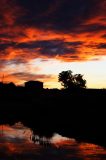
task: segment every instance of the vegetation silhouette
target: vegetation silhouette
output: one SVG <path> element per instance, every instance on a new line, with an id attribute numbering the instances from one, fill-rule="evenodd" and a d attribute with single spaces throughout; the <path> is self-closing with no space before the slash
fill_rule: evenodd
<path id="1" fill-rule="evenodd" d="M 75 89 L 86 88 L 86 81 L 87 80 L 83 79 L 83 75 L 79 74 L 77 74 L 73 75 L 73 72 L 70 70 L 66 71 L 62 71 L 60 74 L 59 72 L 58 81 L 61 82 L 61 85 L 64 86 L 65 89 L 70 89 L 74 90 Z"/>
<path id="2" fill-rule="evenodd" d="M 83 78 L 83 76 L 78 74 L 78 76 L 74 75 L 74 78 L 76 78 L 75 89 L 77 85 L 79 89 L 75 92 L 70 89 L 65 88 L 61 90 L 57 89 L 43 89 L 43 83 L 38 81 L 33 81 L 29 81 L 27 87 L 26 85 L 22 86 L 17 86 L 13 83 L 7 83 L 0 82 L 0 124 L 7 123 L 12 124 L 19 121 L 32 128 L 35 134 L 39 134 L 40 137 L 45 136 L 50 137 L 54 133 L 58 133 L 62 135 L 75 138 L 79 141 L 83 141 L 95 143 L 100 144 L 106 146 L 106 130 L 105 126 L 106 120 L 106 89 L 91 89 L 85 88 L 85 81 Z M 84 80 L 84 84 L 82 81 Z M 72 72 L 71 73 L 73 76 Z"/>

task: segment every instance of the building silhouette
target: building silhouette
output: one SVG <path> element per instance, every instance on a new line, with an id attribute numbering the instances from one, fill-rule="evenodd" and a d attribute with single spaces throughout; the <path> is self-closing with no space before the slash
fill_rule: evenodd
<path id="1" fill-rule="evenodd" d="M 31 90 L 43 90 L 43 82 L 37 81 L 27 81 L 29 82 L 25 82 L 25 88 Z"/>

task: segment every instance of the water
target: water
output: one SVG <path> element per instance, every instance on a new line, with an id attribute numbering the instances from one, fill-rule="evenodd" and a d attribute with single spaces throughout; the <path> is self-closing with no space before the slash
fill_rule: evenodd
<path id="1" fill-rule="evenodd" d="M 13 126 L 5 125 L 1 125 L 0 128 L 0 160 L 47 160 L 105 160 L 106 158 L 106 149 L 105 149 L 100 146 L 92 144 L 84 143 L 79 143 L 74 139 L 63 137 L 62 136 L 58 134 L 54 134 L 52 138 L 50 139 L 48 139 L 45 137 L 40 138 L 38 135 L 34 136 L 38 139 L 37 140 L 34 144 L 33 140 L 32 142 L 33 132 L 30 128 L 24 126 L 24 125 L 19 122 L 19 123 L 14 124 Z M 40 144 L 40 140 L 41 141 L 43 142 L 41 146 Z M 49 145 L 48 145 L 45 143 L 49 141 Z"/>

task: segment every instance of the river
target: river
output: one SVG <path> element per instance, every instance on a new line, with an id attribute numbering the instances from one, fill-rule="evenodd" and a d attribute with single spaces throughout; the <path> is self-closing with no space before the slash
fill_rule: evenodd
<path id="1" fill-rule="evenodd" d="M 4 125 L 0 125 L 0 159 L 3 160 L 51 160 L 102 160 L 106 159 L 106 149 L 100 146 L 94 144 L 86 143 L 81 142 L 79 143 L 73 138 L 62 137 L 64 136 L 54 133 L 52 137 L 49 139 L 45 137 L 39 137 L 39 135 L 34 135 L 32 130 L 29 128 L 25 126 L 20 122 L 18 122 L 11 126 L 7 124 Z"/>

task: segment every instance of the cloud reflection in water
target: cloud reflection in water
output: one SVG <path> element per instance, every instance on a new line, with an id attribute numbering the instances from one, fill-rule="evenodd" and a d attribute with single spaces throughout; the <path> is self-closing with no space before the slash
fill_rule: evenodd
<path id="1" fill-rule="evenodd" d="M 97 160 L 101 160 L 106 159 L 106 150 L 103 148 L 99 146 L 92 144 L 82 143 L 78 143 L 74 140 L 76 139 L 70 139 L 62 136 L 58 134 L 54 134 L 54 136 L 50 139 L 51 145 L 47 147 L 45 147 L 42 145 L 37 144 L 30 140 L 33 133 L 31 129 L 25 126 L 19 122 L 12 126 L 6 125 L 0 126 L 0 159 L 10 160 L 34 160 L 32 159 L 41 160 L 47 159 L 54 160 Z"/>

